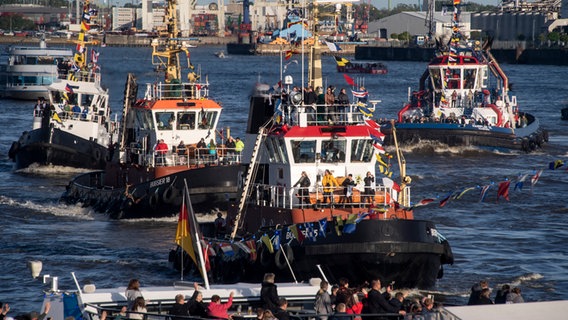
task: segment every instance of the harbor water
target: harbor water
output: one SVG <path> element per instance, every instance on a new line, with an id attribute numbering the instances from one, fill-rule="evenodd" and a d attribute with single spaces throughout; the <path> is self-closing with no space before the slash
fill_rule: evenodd
<path id="1" fill-rule="evenodd" d="M 565 197 L 568 187 L 568 122 L 560 120 L 560 110 L 568 101 L 568 87 L 565 81 L 568 67 L 505 64 L 501 66 L 509 76 L 513 94 L 517 96 L 521 110 L 533 113 L 550 133 L 550 142 L 544 149 L 530 154 L 470 148 L 450 148 L 432 143 L 404 147 L 408 173 L 412 178 L 412 200 L 416 202 L 424 198 L 435 198 L 434 203 L 415 209 L 415 218 L 433 220 L 452 246 L 455 257 L 454 265 L 445 267 L 444 276 L 432 290 L 424 292 L 447 304 L 466 304 L 471 285 L 485 278 L 494 289 L 503 284 L 519 286 L 526 301 L 539 301 L 568 299 L 568 202 Z M 130 278 L 140 278 L 142 286 L 167 285 L 181 277 L 168 264 L 168 252 L 174 245 L 177 217 L 155 220 L 114 221 L 87 208 L 59 204 L 58 199 L 68 182 L 79 171 L 62 168 L 33 168 L 14 173 L 8 153 L 11 143 L 31 127 L 33 102 L 0 100 L 1 117 L 0 158 L 0 301 L 11 304 L 11 316 L 40 309 L 44 286 L 41 279 L 32 279 L 26 265 L 31 260 L 43 261 L 43 274 L 58 276 L 61 290 L 75 288 L 70 272 L 74 272 L 81 285 L 91 281 L 97 288 L 126 286 Z M 224 106 L 220 129 L 230 127 L 232 136 L 243 136 L 248 112 L 248 98 L 256 81 L 276 84 L 280 74 L 280 56 L 229 56 L 221 60 L 212 53 L 225 49 L 220 47 L 197 47 L 190 52 L 195 71 L 210 82 L 210 95 Z M 140 84 L 139 93 L 145 92 L 144 83 L 156 81 L 158 74 L 152 69 L 150 48 L 99 48 L 103 83 L 110 91 L 113 114 L 121 115 L 125 79 L 128 72 L 135 73 Z M 372 100 L 380 100 L 375 109 L 375 118 L 393 118 L 406 100 L 409 87 L 416 88 L 426 63 L 387 61 L 389 73 L 385 75 L 350 76 L 366 87 Z M 539 169 L 545 169 L 532 189 L 528 180 L 521 191 L 511 189 L 510 202 L 496 197 L 496 186 L 490 189 L 484 202 L 480 202 L 479 187 L 508 179 L 514 182 L 521 173 L 531 176 Z M 323 57 L 324 83 L 339 88 L 348 87 L 343 75 L 336 72 L 333 57 Z M 302 58 L 296 55 L 284 62 L 284 74 L 293 76 L 295 85 L 301 85 Z M 451 192 L 476 186 L 461 198 L 452 200 L 441 208 L 437 203 Z M 558 159 L 566 161 L 566 166 L 550 171 L 547 164 Z"/>

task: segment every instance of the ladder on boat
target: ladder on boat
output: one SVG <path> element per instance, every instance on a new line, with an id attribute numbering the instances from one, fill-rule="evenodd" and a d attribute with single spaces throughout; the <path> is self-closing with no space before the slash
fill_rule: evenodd
<path id="1" fill-rule="evenodd" d="M 231 241 L 235 238 L 237 231 L 239 227 L 241 217 L 245 207 L 246 199 L 248 199 L 251 194 L 251 183 L 255 180 L 259 165 L 258 159 L 262 144 L 264 139 L 267 135 L 266 131 L 272 120 L 269 120 L 266 124 L 260 127 L 253 149 L 250 162 L 245 180 L 243 186 L 239 203 L 237 214 L 235 218 L 235 222 L 231 236 Z"/>

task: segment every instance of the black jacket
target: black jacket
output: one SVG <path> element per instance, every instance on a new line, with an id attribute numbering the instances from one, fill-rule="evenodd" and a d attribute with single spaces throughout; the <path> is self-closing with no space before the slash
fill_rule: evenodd
<path id="1" fill-rule="evenodd" d="M 261 301 L 263 304 L 263 308 L 270 310 L 274 313 L 279 309 L 278 304 L 279 297 L 277 291 L 277 286 L 272 283 L 263 282 L 261 290 Z"/>
<path id="2" fill-rule="evenodd" d="M 172 320 L 181 320 L 185 319 L 182 317 L 187 317 L 190 315 L 188 303 L 183 304 L 175 303 L 170 310 L 169 314 L 173 316 L 183 316 L 181 317 L 171 317 Z"/>
<path id="3" fill-rule="evenodd" d="M 382 293 L 377 290 L 373 289 L 368 293 L 367 302 L 367 308 L 362 312 L 365 313 L 373 314 L 386 313 L 397 313 L 401 310 L 388 302 L 385 298 Z"/>

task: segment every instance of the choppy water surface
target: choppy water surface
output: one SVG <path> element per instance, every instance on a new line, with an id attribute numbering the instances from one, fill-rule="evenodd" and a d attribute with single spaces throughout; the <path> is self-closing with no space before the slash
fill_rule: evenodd
<path id="1" fill-rule="evenodd" d="M 90 279 L 97 287 L 124 286 L 131 277 L 140 278 L 143 286 L 169 284 L 180 276 L 168 267 L 167 254 L 173 246 L 176 218 L 156 220 L 112 221 L 85 208 L 60 205 L 57 201 L 69 179 L 78 172 L 63 168 L 29 169 L 21 173 L 14 173 L 7 155 L 10 145 L 24 131 L 31 127 L 32 103 L 1 99 L 0 136 L 0 263 L 0 301 L 11 303 L 13 315 L 39 309 L 43 287 L 40 280 L 32 280 L 26 266 L 27 260 L 42 260 L 44 265 L 43 273 L 60 277 L 61 288 L 73 288 L 70 271 L 75 272 L 81 284 Z M 432 292 L 439 299 L 455 304 L 465 304 L 472 283 L 486 278 L 493 288 L 506 283 L 521 287 L 527 301 L 568 299 L 568 260 L 566 246 L 568 242 L 568 208 L 565 194 L 568 189 L 568 172 L 564 170 L 545 170 L 534 189 L 526 186 L 522 192 L 511 192 L 511 201 L 496 201 L 494 190 L 483 203 L 479 202 L 479 191 L 474 190 L 442 207 L 431 205 L 417 208 L 415 215 L 420 218 L 433 220 L 452 245 L 456 260 L 454 265 L 445 268 L 445 275 Z M 560 108 L 566 105 L 568 92 L 565 81 L 567 67 L 504 65 L 522 109 L 536 115 L 550 132 L 551 142 L 544 150 L 531 154 L 482 151 L 472 148 L 452 148 L 431 144 L 404 148 L 409 171 L 413 179 L 412 195 L 414 202 L 427 197 L 444 198 L 450 191 L 514 178 L 521 173 L 531 173 L 556 159 L 568 160 L 568 122 L 560 121 Z M 223 127 L 230 127 L 234 136 L 243 135 L 248 109 L 248 96 L 254 83 L 259 80 L 276 84 L 279 73 L 280 57 L 230 56 L 225 59 L 217 59 L 212 53 L 224 48 L 209 47 L 192 49 L 192 62 L 210 82 L 211 96 L 219 100 L 225 108 L 221 121 Z M 150 66 L 150 49 L 136 48 L 102 48 L 99 61 L 102 65 L 103 81 L 110 91 L 113 110 L 120 115 L 126 74 L 132 72 L 137 75 L 139 83 L 156 81 L 156 74 Z M 393 118 L 405 100 L 409 85 L 415 87 L 425 67 L 424 63 L 404 62 L 387 62 L 389 75 L 367 76 L 363 80 L 373 99 L 380 99 L 376 118 Z M 342 75 L 335 72 L 333 58 L 324 57 L 324 81 L 339 88 L 347 86 Z M 301 61 L 287 66 L 287 73 L 294 76 L 296 83 L 300 83 Z"/>

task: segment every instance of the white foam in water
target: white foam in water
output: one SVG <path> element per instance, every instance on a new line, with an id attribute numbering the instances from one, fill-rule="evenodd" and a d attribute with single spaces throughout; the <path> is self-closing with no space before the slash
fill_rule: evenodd
<path id="1" fill-rule="evenodd" d="M 85 220 L 94 220 L 93 216 L 94 212 L 90 209 L 81 207 L 80 205 L 72 206 L 65 205 L 57 202 L 51 203 L 40 204 L 29 201 L 20 202 L 11 198 L 4 196 L 0 196 L 0 205 L 8 205 L 12 207 L 30 209 L 39 212 L 44 213 L 51 214 L 55 216 L 66 216 L 78 218 Z"/>
<path id="2" fill-rule="evenodd" d="M 24 169 L 17 170 L 17 173 L 47 175 L 45 176 L 59 175 L 63 174 L 68 175 L 78 174 L 88 172 L 93 170 L 63 166 L 45 165 L 39 165 L 35 163 Z"/>

